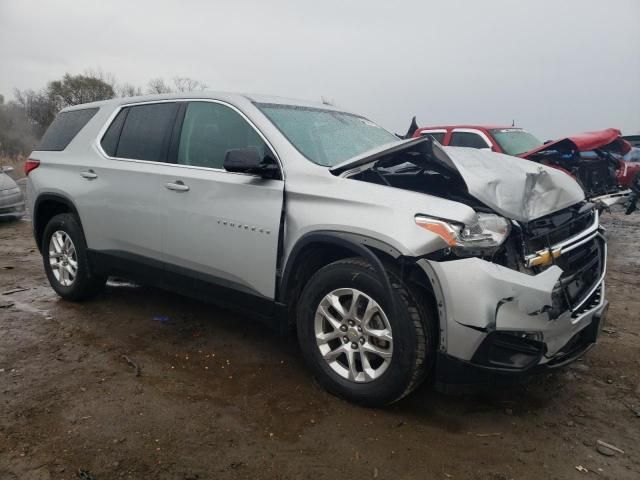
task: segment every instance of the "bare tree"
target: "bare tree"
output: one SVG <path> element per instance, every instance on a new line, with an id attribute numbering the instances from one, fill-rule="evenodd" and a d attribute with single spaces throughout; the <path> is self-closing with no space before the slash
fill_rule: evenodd
<path id="1" fill-rule="evenodd" d="M 24 108 L 16 102 L 9 101 L 8 103 L 0 102 L 0 155 L 6 155 L 11 156 L 23 154 L 28 154 L 36 145 L 38 138 L 34 129 L 34 126 L 27 116 Z"/>
<path id="2" fill-rule="evenodd" d="M 197 80 L 192 79 L 187 77 L 174 77 L 173 81 L 175 90 L 177 92 L 189 92 L 197 90 L 203 90 L 207 88 L 205 84 Z"/>
<path id="3" fill-rule="evenodd" d="M 149 81 L 147 87 L 147 93 L 154 94 L 160 94 L 169 93 L 173 90 L 165 82 L 163 78 L 154 78 Z"/>
<path id="4" fill-rule="evenodd" d="M 115 91 L 117 87 L 117 81 L 115 75 L 109 72 L 105 72 L 100 68 L 96 69 L 89 69 L 85 70 L 84 75 L 86 77 L 94 78 L 99 80 L 112 87 L 113 90 Z"/>
<path id="5" fill-rule="evenodd" d="M 118 97 L 130 97 L 143 95 L 142 89 L 138 86 L 128 83 L 125 83 L 116 85 L 116 93 Z"/>
<path id="6" fill-rule="evenodd" d="M 44 89 L 38 92 L 30 89 L 22 91 L 15 89 L 14 93 L 17 103 L 22 109 L 32 125 L 37 135 L 41 136 L 49 125 L 53 120 L 58 110 L 57 106 L 53 103 L 46 93 Z"/>

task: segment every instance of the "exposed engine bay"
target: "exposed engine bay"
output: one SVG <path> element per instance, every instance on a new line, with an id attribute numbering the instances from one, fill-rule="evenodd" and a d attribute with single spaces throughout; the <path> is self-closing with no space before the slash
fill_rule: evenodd
<path id="1" fill-rule="evenodd" d="M 529 275 L 538 275 L 552 266 L 558 266 L 563 272 L 553 293 L 553 304 L 547 309 L 551 319 L 566 311 L 578 312 L 580 308 L 598 300 L 594 286 L 600 284 L 605 262 L 605 244 L 599 233 L 598 213 L 594 204 L 586 201 L 582 192 L 571 198 L 554 197 L 554 187 L 546 176 L 549 170 L 563 180 L 575 185 L 574 181 L 556 168 L 547 169 L 509 156 L 517 167 L 531 167 L 530 171 L 508 188 L 501 189 L 501 166 L 512 179 L 519 176 L 505 164 L 498 162 L 486 164 L 477 163 L 479 156 L 499 154 L 468 149 L 465 157 L 456 158 L 461 149 L 443 149 L 427 140 L 415 145 L 372 156 L 367 163 L 357 162 L 362 167 L 343 172 L 352 179 L 423 193 L 462 203 L 474 209 L 480 218 L 494 217 L 504 221 L 503 238 L 497 243 L 469 242 L 461 247 L 454 241 L 450 247 L 429 254 L 429 260 L 446 261 L 469 257 L 477 257 Z M 509 213 L 515 205 L 528 205 L 527 199 L 536 194 L 547 202 L 547 214 L 516 218 Z M 602 159 L 595 159 L 592 168 L 585 168 L 584 175 L 598 185 L 598 168 L 602 168 Z M 462 236 L 467 231 L 478 234 L 483 230 L 482 225 L 464 226 L 458 233 Z M 479 171 L 480 166 L 484 174 L 477 185 L 472 184 L 478 179 L 472 174 Z M 426 223 L 441 223 L 440 227 L 446 227 L 447 223 L 437 219 L 424 219 Z M 583 168 L 585 162 L 581 159 L 576 168 Z M 495 170 L 493 177 L 488 166 L 493 166 Z M 554 199 L 564 203 L 554 204 Z"/>
<path id="2" fill-rule="evenodd" d="M 391 157 L 383 158 L 370 169 L 367 169 L 349 178 L 432 195 L 469 205 L 477 211 L 491 212 L 491 209 L 486 206 L 469 194 L 466 183 L 457 170 L 445 166 L 441 163 L 431 159 L 429 155 L 421 155 L 412 151 L 405 151 Z"/>

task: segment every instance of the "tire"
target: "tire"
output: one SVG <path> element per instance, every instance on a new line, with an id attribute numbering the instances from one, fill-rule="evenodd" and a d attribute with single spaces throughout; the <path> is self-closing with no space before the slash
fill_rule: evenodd
<path id="1" fill-rule="evenodd" d="M 72 214 L 65 213 L 54 216 L 45 227 L 42 240 L 42 253 L 45 272 L 52 287 L 60 297 L 72 301 L 80 301 L 93 297 L 104 288 L 107 277 L 93 274 L 87 257 L 87 250 L 86 241 L 82 229 L 76 216 Z M 56 258 L 56 246 L 51 241 L 55 233 L 57 239 L 70 239 L 71 245 L 63 249 L 66 254 L 66 264 L 72 269 L 72 260 L 76 263 L 75 276 L 68 273 L 60 273 L 60 267 L 54 267 L 52 263 L 64 262 L 63 258 Z"/>
<path id="2" fill-rule="evenodd" d="M 304 359 L 322 386 L 330 392 L 349 401 L 370 407 L 380 407 L 397 401 L 410 393 L 423 382 L 435 361 L 436 332 L 437 322 L 423 293 L 417 289 L 407 284 L 391 269 L 386 270 L 392 287 L 393 301 L 399 313 L 395 314 L 389 304 L 383 283 L 372 266 L 361 258 L 351 258 L 334 262 L 324 267 L 314 274 L 305 286 L 298 303 L 297 318 L 298 339 Z M 380 308 L 383 313 L 374 314 L 367 327 L 364 322 L 358 324 L 364 329 L 363 337 L 356 338 L 358 331 L 353 331 L 354 326 L 344 326 L 344 319 L 350 317 L 347 311 L 339 327 L 348 329 L 341 338 L 331 340 L 328 346 L 319 346 L 317 333 L 328 338 L 333 337 L 334 325 L 327 318 L 331 316 L 334 322 L 340 318 L 338 311 L 326 305 L 336 305 L 329 300 L 338 296 L 343 311 L 350 310 L 355 297 L 361 298 L 361 294 L 369 298 L 358 302 L 368 302 L 372 299 Z M 372 347 L 388 356 L 391 350 L 389 363 L 384 367 L 381 363 L 376 378 L 366 374 L 361 355 L 365 355 L 370 365 L 384 361 L 382 357 L 377 357 L 364 349 Z M 367 337 L 367 333 L 387 331 L 386 326 L 390 327 L 392 342 L 381 341 L 379 337 Z M 332 357 L 340 348 L 344 352 L 331 363 L 323 358 L 323 353 Z M 347 349 L 353 349 L 352 358 L 361 359 L 355 362 L 355 372 L 351 369 Z M 368 310 L 370 303 L 361 303 L 360 310 Z M 357 292 L 352 295 L 339 296 L 350 289 Z M 317 313 L 322 305 L 326 314 Z M 375 320 L 378 324 L 373 330 L 371 325 Z M 361 313 L 360 318 L 366 318 L 366 313 Z"/>

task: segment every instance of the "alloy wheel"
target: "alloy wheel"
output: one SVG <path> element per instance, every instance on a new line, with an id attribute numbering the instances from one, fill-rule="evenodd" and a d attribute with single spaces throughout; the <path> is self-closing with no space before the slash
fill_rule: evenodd
<path id="1" fill-rule="evenodd" d="M 53 275 L 62 286 L 68 287 L 72 285 L 76 279 L 78 267 L 77 256 L 75 246 L 69 235 L 63 231 L 59 230 L 54 232 L 50 239 L 49 246 L 49 261 Z"/>
<path id="2" fill-rule="evenodd" d="M 366 383 L 378 379 L 388 368 L 392 360 L 393 348 L 392 330 L 385 312 L 373 298 L 358 290 L 350 288 L 341 288 L 328 293 L 321 301 L 316 311 L 314 325 L 317 345 L 323 358 L 333 371 L 345 379 L 359 383 Z"/>

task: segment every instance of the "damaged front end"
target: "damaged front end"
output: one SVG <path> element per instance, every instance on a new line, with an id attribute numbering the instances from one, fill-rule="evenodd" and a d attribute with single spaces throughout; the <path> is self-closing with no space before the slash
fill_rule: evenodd
<path id="1" fill-rule="evenodd" d="M 466 204 L 476 210 L 476 222 L 468 225 L 456 224 L 443 212 L 437 217 L 416 212 L 416 225 L 440 237 L 442 247 L 421 256 L 416 263 L 427 275 L 437 302 L 440 320 L 439 358 L 436 369 L 437 383 L 443 388 L 487 382 L 498 378 L 513 379 L 529 373 L 563 365 L 577 358 L 595 343 L 608 305 L 604 297 L 604 278 L 606 267 L 606 244 L 597 209 L 587 201 L 576 182 L 560 171 L 516 158 L 478 150 L 443 148 L 424 138 L 417 141 L 403 142 L 395 147 L 338 166 L 333 172 L 355 179 L 434 195 Z"/>
<path id="2" fill-rule="evenodd" d="M 471 258 L 442 261 L 422 259 L 418 262 L 432 282 L 438 302 L 441 321 L 441 340 L 437 379 L 442 388 L 501 380 L 513 380 L 528 374 L 564 365 L 578 358 L 595 343 L 606 313 L 604 277 L 606 269 L 606 241 L 599 225 L 597 210 L 577 206 L 515 227 L 504 247 L 520 248 L 521 255 L 490 259 Z"/>

